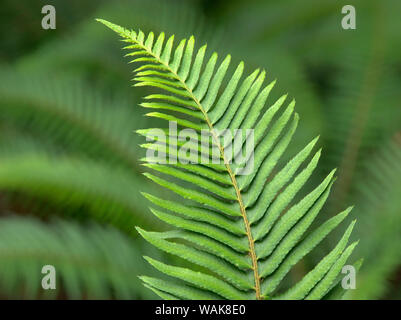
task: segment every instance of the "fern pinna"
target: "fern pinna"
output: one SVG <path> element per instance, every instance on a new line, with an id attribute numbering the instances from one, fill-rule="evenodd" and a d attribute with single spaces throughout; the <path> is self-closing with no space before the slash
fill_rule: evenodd
<path id="1" fill-rule="evenodd" d="M 156 38 L 151 31 L 147 36 L 141 31 L 131 31 L 104 20 L 97 20 L 119 34 L 128 45 L 125 49 L 133 50 L 126 56 L 135 56 L 134 62 L 140 62 L 144 64 L 136 69 L 136 86 L 149 86 L 161 89 L 163 93 L 148 95 L 142 106 L 161 110 L 147 115 L 178 123 L 179 127 L 195 129 L 200 135 L 200 130 L 208 130 L 223 164 L 194 164 L 170 163 L 165 165 L 150 163 L 145 164 L 150 168 L 174 179 L 174 183 L 152 173 L 144 173 L 147 177 L 188 201 L 184 203 L 161 199 L 149 194 L 143 195 L 160 209 L 150 208 L 156 217 L 179 229 L 165 232 L 149 232 L 137 227 L 140 234 L 153 245 L 168 253 L 189 261 L 193 268 L 165 264 L 149 257 L 145 257 L 150 264 L 164 274 L 180 280 L 176 282 L 142 276 L 143 283 L 161 297 L 169 299 L 321 299 L 335 287 L 340 272 L 357 243 L 347 244 L 355 222 L 351 223 L 338 243 L 302 280 L 283 293 L 276 294 L 278 286 L 289 271 L 297 263 L 345 219 L 351 207 L 328 220 L 306 236 L 304 234 L 314 220 L 327 199 L 334 180 L 334 170 L 312 191 L 294 205 L 290 203 L 311 175 L 318 162 L 321 150 L 317 151 L 302 171 L 298 170 L 311 153 L 317 139 L 313 140 L 272 177 L 273 170 L 291 140 L 298 123 L 298 116 L 294 111 L 295 101 L 290 102 L 281 115 L 274 117 L 285 103 L 286 96 L 279 98 L 271 107 L 264 110 L 265 103 L 275 81 L 263 87 L 265 72 L 255 71 L 241 82 L 244 65 L 241 61 L 223 89 L 222 84 L 230 63 L 230 55 L 215 70 L 218 55 L 214 52 L 205 64 L 206 46 L 201 47 L 194 55 L 194 37 L 181 41 L 173 52 L 174 35 L 165 41 L 164 32 Z M 215 132 L 225 129 L 253 129 L 254 139 L 253 171 L 245 175 L 240 174 L 225 157 L 225 148 L 230 147 L 233 141 L 224 144 Z M 173 150 L 169 137 L 164 142 Z M 150 130 L 139 130 L 145 136 Z M 152 148 L 153 144 L 145 144 L 145 148 Z"/>

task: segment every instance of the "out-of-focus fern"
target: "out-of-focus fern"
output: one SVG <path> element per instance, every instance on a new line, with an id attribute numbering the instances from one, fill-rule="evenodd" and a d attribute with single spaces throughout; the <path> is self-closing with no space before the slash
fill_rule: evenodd
<path id="1" fill-rule="evenodd" d="M 328 166 L 334 165 L 339 167 L 339 180 L 334 189 L 331 204 L 332 212 L 336 211 L 342 204 L 348 201 L 354 190 L 354 179 L 361 169 L 360 163 L 384 142 L 388 140 L 396 131 L 401 129 L 401 110 L 398 102 L 401 98 L 400 90 L 401 80 L 397 71 L 391 62 L 393 51 L 391 36 L 388 29 L 389 11 L 395 10 L 384 3 L 376 3 L 366 10 L 360 12 L 359 22 L 361 26 L 349 39 L 349 44 L 336 51 L 338 69 L 334 78 L 333 90 L 335 94 L 331 95 L 328 101 L 325 123 L 327 124 L 325 135 L 330 156 L 328 160 Z"/>
<path id="2" fill-rule="evenodd" d="M 0 73 L 0 94 L 2 98 L 0 104 L 3 126 L 14 124 L 17 128 L 41 139 L 52 142 L 58 149 L 87 155 L 96 159 L 117 161 L 134 170 L 138 170 L 137 161 L 137 154 L 138 150 L 132 132 L 140 120 L 129 111 L 134 103 L 121 93 L 115 98 L 108 96 L 98 88 L 89 86 L 81 79 L 66 77 L 53 77 L 43 74 L 22 74 L 12 69 L 3 69 Z"/>
<path id="3" fill-rule="evenodd" d="M 401 266 L 401 159 L 401 140 L 398 136 L 399 141 L 392 142 L 381 149 L 376 156 L 368 161 L 357 185 L 357 212 L 360 217 L 359 221 L 362 225 L 358 229 L 358 236 L 362 237 L 367 240 L 359 247 L 358 254 L 364 255 L 366 262 L 358 275 L 356 290 L 352 290 L 346 297 L 352 299 L 376 299 L 383 298 L 397 289 L 392 287 L 389 281 Z"/>
<path id="4" fill-rule="evenodd" d="M 298 116 L 294 111 L 295 101 L 291 102 L 275 122 L 274 117 L 284 103 L 286 96 L 282 97 L 268 109 L 264 110 L 265 103 L 275 81 L 262 89 L 265 73 L 257 70 L 240 83 L 244 65 L 240 62 L 225 88 L 221 86 L 232 58 L 228 55 L 214 72 L 218 54 L 213 53 L 202 69 L 206 46 L 201 47 L 196 54 L 194 48 L 194 38 L 182 40 L 173 51 L 174 36 L 165 40 L 164 32 L 157 36 L 151 31 L 147 36 L 141 31 L 130 31 L 107 21 L 99 19 L 106 26 L 118 33 L 131 51 L 127 56 L 134 56 L 133 62 L 145 62 L 136 71 L 137 86 L 149 86 L 161 89 L 169 95 L 150 95 L 142 106 L 160 109 L 147 115 L 176 122 L 182 127 L 196 129 L 198 136 L 201 130 L 208 130 L 223 162 L 217 165 L 201 164 L 189 166 L 146 164 L 152 169 L 181 182 L 176 184 L 149 173 L 145 175 L 158 184 L 191 201 L 187 204 L 164 200 L 149 194 L 144 194 L 153 204 L 170 212 L 151 209 L 155 216 L 180 230 L 173 232 L 150 232 L 137 228 L 144 238 L 159 249 L 205 268 L 207 272 L 197 272 L 192 269 L 165 264 L 150 257 L 145 257 L 151 265 L 161 272 L 183 281 L 179 285 L 154 278 L 142 277 L 144 283 L 162 297 L 193 299 L 223 298 L 228 299 L 265 299 L 275 294 L 275 299 L 320 299 L 326 294 L 357 243 L 346 246 L 355 222 L 352 222 L 334 249 L 328 254 L 299 282 L 284 293 L 277 295 L 276 289 L 293 265 L 309 252 L 349 214 L 351 207 L 331 219 L 300 241 L 327 199 L 333 182 L 334 170 L 311 192 L 296 204 L 291 204 L 294 197 L 309 178 L 317 164 L 320 154 L 319 150 L 302 171 L 296 175 L 297 170 L 312 151 L 317 139 L 313 140 L 267 183 L 267 179 L 291 140 L 298 123 Z M 240 168 L 227 162 L 223 144 L 217 135 L 216 128 L 220 130 L 255 129 L 254 171 L 241 177 Z M 172 115 L 169 111 L 192 116 L 188 120 Z M 182 182 L 191 183 L 189 187 L 183 187 Z M 178 242 L 172 239 L 184 240 L 186 244 Z M 203 208 L 193 207 L 200 204 Z M 148 130 L 141 130 L 142 135 Z"/>
<path id="5" fill-rule="evenodd" d="M 85 220 L 89 218 L 102 223 L 110 223 L 124 231 L 132 233 L 134 224 L 143 223 L 148 226 L 155 226 L 156 221 L 146 214 L 146 209 L 139 197 L 138 186 L 143 182 L 139 178 L 131 174 L 129 170 L 117 167 L 87 159 L 62 156 L 54 156 L 37 152 L 33 153 L 23 152 L 0 152 L 0 190 L 21 193 L 26 197 L 36 197 L 59 209 L 62 213 L 78 219 Z M 42 214 L 40 208 L 36 209 L 32 207 L 33 213 Z"/>
<path id="6" fill-rule="evenodd" d="M 61 220 L 49 224 L 41 222 L 32 218 L 11 216 L 0 218 L 0 293 L 8 296 L 29 299 L 37 298 L 104 299 L 112 298 L 125 299 L 133 299 L 150 297 L 142 290 L 136 275 L 145 269 L 138 245 L 117 230 L 110 227 L 101 227 L 95 224 L 81 225 Z M 43 265 L 53 265 L 56 270 L 56 290 L 44 290 L 41 286 L 41 279 L 45 276 L 41 272 Z"/>
<path id="7" fill-rule="evenodd" d="M 58 213 L 73 211 L 73 217 L 84 218 L 86 213 L 93 219 L 103 223 L 112 223 L 123 230 L 132 232 L 132 226 L 140 220 L 149 226 L 154 225 L 157 220 L 145 216 L 146 206 L 139 199 L 138 185 L 146 186 L 150 184 L 141 176 L 137 161 L 141 151 L 135 142 L 133 130 L 140 119 L 131 113 L 132 103 L 121 94 L 118 99 L 108 96 L 98 88 L 89 86 L 82 80 L 65 77 L 57 77 L 51 81 L 44 75 L 24 76 L 11 69 L 0 71 L 0 94 L 3 98 L 0 102 L 2 134 L 0 141 L 0 189 L 4 192 L 17 192 L 22 195 L 18 200 L 24 201 L 23 197 L 37 197 L 41 200 L 58 207 Z M 30 212 L 38 212 L 31 201 Z M 30 135 L 29 140 L 22 137 Z"/>

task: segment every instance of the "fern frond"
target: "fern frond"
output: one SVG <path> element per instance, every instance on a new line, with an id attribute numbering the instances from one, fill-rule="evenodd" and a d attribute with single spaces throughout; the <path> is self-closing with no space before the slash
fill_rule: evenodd
<path id="1" fill-rule="evenodd" d="M 144 278 L 145 284 L 163 296 L 190 299 L 208 293 L 222 299 L 264 299 L 272 297 L 289 299 L 320 298 L 328 291 L 356 244 L 347 245 L 352 230 L 355 222 L 351 223 L 338 243 L 302 280 L 284 294 L 276 295 L 277 286 L 295 263 L 311 250 L 348 215 L 350 208 L 339 214 L 311 233 L 305 236 L 307 230 L 326 201 L 334 178 L 334 170 L 317 186 L 294 205 L 294 199 L 311 176 L 319 160 L 320 150 L 307 161 L 317 140 L 316 138 L 279 171 L 276 166 L 290 141 L 298 123 L 298 115 L 294 112 L 295 100 L 284 107 L 286 96 L 281 97 L 268 109 L 263 108 L 274 83 L 264 86 L 265 72 L 257 70 L 241 81 L 244 68 L 242 61 L 228 77 L 231 57 L 227 56 L 219 63 L 216 52 L 206 59 L 206 45 L 196 51 L 193 37 L 181 40 L 175 48 L 173 36 L 167 39 L 163 32 L 159 35 L 128 30 L 104 20 L 98 20 L 122 36 L 133 62 L 143 63 L 135 72 L 135 86 L 151 86 L 164 93 L 148 96 L 147 100 L 152 101 L 152 108 L 160 108 L 159 112 L 151 112 L 148 116 L 174 121 L 181 127 L 194 129 L 194 135 L 199 138 L 202 131 L 207 131 L 220 160 L 219 164 L 201 163 L 194 164 L 187 170 L 185 165 L 170 163 L 166 165 L 148 165 L 152 170 L 162 174 L 144 173 L 148 178 L 188 201 L 182 203 L 166 202 L 161 199 L 145 195 L 154 204 L 168 211 L 151 208 L 154 215 L 169 224 L 185 231 L 169 235 L 137 229 L 144 238 L 160 249 L 195 264 L 192 268 L 169 265 L 149 257 L 145 258 L 154 268 L 197 289 L 196 293 L 188 291 L 185 285 L 181 291 L 175 286 L 162 286 L 160 282 Z M 253 161 L 254 167 L 248 175 L 243 175 L 242 167 L 227 160 L 225 151 L 235 146 L 236 129 L 252 129 L 254 133 L 254 157 L 245 158 L 247 164 Z M 219 131 L 227 129 L 235 133 L 231 139 L 222 141 Z M 245 149 L 245 142 L 241 142 L 239 151 L 234 149 L 235 158 Z M 161 143 L 166 143 L 170 153 L 173 146 L 170 136 Z M 275 278 L 276 284 L 271 288 L 269 278 Z M 199 273 L 195 265 L 202 268 Z M 304 169 L 298 170 L 306 162 Z"/>
<path id="2" fill-rule="evenodd" d="M 44 298 L 97 299 L 117 298 L 122 299 L 133 299 L 147 296 L 140 289 L 141 287 L 136 274 L 143 271 L 145 267 L 142 261 L 140 248 L 130 239 L 115 229 L 92 224 L 87 226 L 82 226 L 66 221 L 58 221 L 48 224 L 32 218 L 11 216 L 0 218 L 0 286 L 2 293 L 26 299 Z M 55 267 L 56 275 L 56 288 L 52 290 L 44 290 L 41 286 L 42 279 L 45 275 L 41 272 L 44 265 L 51 265 Z"/>

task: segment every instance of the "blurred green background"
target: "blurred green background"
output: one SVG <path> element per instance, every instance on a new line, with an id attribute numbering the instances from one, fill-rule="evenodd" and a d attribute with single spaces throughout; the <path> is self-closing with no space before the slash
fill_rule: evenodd
<path id="1" fill-rule="evenodd" d="M 320 168 L 310 183 L 315 184 L 334 167 L 338 168 L 335 188 L 321 215 L 323 220 L 352 204 L 356 206 L 350 218 L 359 220 L 353 238 L 362 240 L 353 256 L 364 257 L 364 264 L 357 276 L 357 288 L 348 292 L 348 299 L 401 299 L 401 25 L 399 0 L 366 0 L 354 1 L 328 0 L 281 1 L 273 0 L 205 0 L 193 1 L 155 0 L 77 1 L 2 0 L 0 15 L 1 48 L 0 53 L 0 299 L 147 299 L 156 297 L 139 283 L 137 276 L 151 271 L 142 258 L 143 253 L 166 260 L 170 259 L 145 244 L 136 234 L 134 226 L 140 225 L 149 230 L 167 228 L 151 215 L 140 191 L 162 192 L 142 177 L 140 139 L 133 130 L 160 125 L 157 121 L 145 118 L 138 105 L 146 89 L 130 88 L 131 66 L 127 64 L 116 36 L 94 21 L 97 16 L 130 28 L 174 34 L 179 38 L 195 34 L 198 44 L 205 43 L 222 56 L 230 52 L 236 62 L 244 59 L 247 73 L 258 67 L 266 68 L 268 79 L 278 81 L 270 101 L 287 92 L 296 99 L 301 121 L 285 161 L 319 133 L 323 152 Z M 286 281 L 298 280 L 333 245 L 334 235 L 297 265 Z M 55 265 L 57 272 L 57 290 L 43 290 L 41 269 L 44 264 Z M 50 4 L 56 8 L 56 30 L 45 30 L 41 28 L 42 6 Z M 356 30 L 343 30 L 341 8 L 348 3 L 356 7 Z"/>

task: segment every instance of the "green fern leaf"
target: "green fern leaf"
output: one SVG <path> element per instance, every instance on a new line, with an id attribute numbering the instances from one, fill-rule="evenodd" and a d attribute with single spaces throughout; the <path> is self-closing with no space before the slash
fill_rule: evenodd
<path id="1" fill-rule="evenodd" d="M 168 211 L 152 208 L 153 215 L 180 230 L 167 232 L 150 232 L 137 228 L 141 235 L 152 244 L 160 249 L 190 262 L 192 267 L 168 265 L 149 257 L 145 259 L 157 270 L 180 281 L 174 284 L 142 276 L 145 285 L 163 298 L 172 299 L 181 298 L 264 299 L 272 297 L 278 299 L 319 299 L 331 288 L 339 271 L 345 263 L 356 244 L 347 245 L 354 223 L 349 226 L 341 240 L 301 281 L 284 293 L 277 294 L 277 287 L 293 265 L 309 252 L 349 214 L 350 208 L 331 219 L 302 239 L 327 199 L 334 179 L 334 170 L 313 190 L 295 204 L 294 200 L 315 169 L 320 156 L 320 149 L 301 171 L 297 172 L 311 152 L 318 139 L 313 140 L 280 170 L 276 168 L 297 127 L 298 115 L 294 112 L 295 100 L 284 106 L 287 95 L 281 97 L 268 109 L 263 108 L 276 81 L 263 85 L 267 73 L 257 70 L 241 81 L 244 65 L 241 61 L 229 77 L 231 57 L 227 56 L 220 63 L 216 52 L 207 59 L 205 45 L 196 52 L 194 38 L 183 40 L 174 48 L 174 36 L 164 44 L 165 35 L 131 31 L 104 20 L 97 20 L 119 34 L 134 60 L 144 64 L 136 69 L 135 86 L 150 86 L 164 93 L 147 96 L 146 107 L 160 110 L 147 115 L 178 123 L 179 128 L 194 129 L 193 137 L 200 139 L 202 131 L 207 131 L 213 144 L 203 155 L 190 158 L 196 163 L 162 165 L 152 163 L 155 159 L 144 159 L 150 162 L 147 166 L 161 175 L 145 173 L 147 177 L 184 199 L 170 202 L 145 193 L 152 203 Z M 241 165 L 228 161 L 225 151 L 234 147 L 233 157 L 240 157 L 251 134 L 246 129 L 253 129 L 254 149 L 253 156 L 245 156 L 245 164 L 253 160 L 254 168 L 246 176 Z M 166 155 L 177 155 L 177 144 L 168 130 L 164 130 L 168 137 L 156 142 L 167 145 Z M 217 149 L 219 164 L 202 163 L 199 159 L 211 159 Z M 220 130 L 228 130 L 234 134 L 231 138 L 224 140 Z M 187 150 L 200 152 L 196 143 L 190 145 Z M 236 146 L 236 137 L 241 136 L 246 139 Z M 154 144 L 145 144 L 146 149 L 156 148 Z M 146 135 L 149 131 L 141 129 L 140 134 Z"/>

